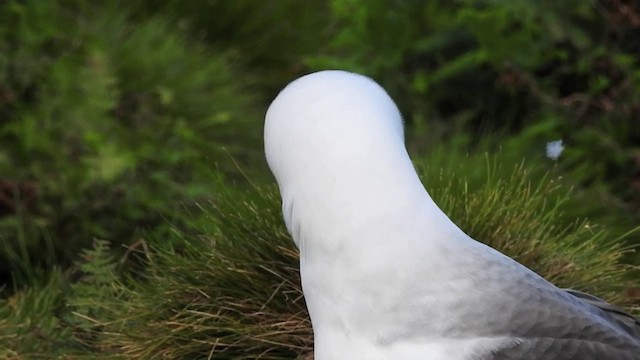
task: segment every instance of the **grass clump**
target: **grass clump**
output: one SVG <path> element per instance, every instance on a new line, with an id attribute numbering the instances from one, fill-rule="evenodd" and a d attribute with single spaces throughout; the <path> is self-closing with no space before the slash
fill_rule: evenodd
<path id="1" fill-rule="evenodd" d="M 152 240 L 137 252 L 144 269 L 110 284 L 119 295 L 112 298 L 94 298 L 94 307 L 90 306 L 90 298 L 82 304 L 90 314 L 97 307 L 101 312 L 82 317 L 88 320 L 86 329 L 95 334 L 91 346 L 96 351 L 106 349 L 123 358 L 218 359 L 288 359 L 309 351 L 311 346 L 310 326 L 299 285 L 296 253 L 280 220 L 278 203 L 273 190 L 256 189 L 250 199 L 228 195 L 221 196 L 213 205 L 203 207 L 200 213 L 193 217 L 192 235 L 176 231 L 169 243 L 162 239 Z"/>
<path id="2" fill-rule="evenodd" d="M 82 345 L 73 341 L 72 336 L 73 332 L 72 328 L 68 327 L 63 318 L 65 297 L 66 280 L 59 270 L 54 269 L 49 274 L 48 279 L 39 283 L 34 283 L 29 287 L 5 299 L 0 299 L 0 359 L 43 359 L 72 354 L 82 349 Z"/>

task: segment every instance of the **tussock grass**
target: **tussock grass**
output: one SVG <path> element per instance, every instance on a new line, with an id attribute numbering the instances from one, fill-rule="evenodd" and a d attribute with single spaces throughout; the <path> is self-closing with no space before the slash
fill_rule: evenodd
<path id="1" fill-rule="evenodd" d="M 6 299 L 0 299 L 0 359 L 43 359 L 52 358 L 64 354 L 73 354 L 81 345 L 70 340 L 72 335 L 72 329 L 67 326 L 61 315 L 64 307 L 65 293 L 65 281 L 63 275 L 60 271 L 52 269 L 46 282 L 36 283 Z"/>
<path id="2" fill-rule="evenodd" d="M 254 193 L 242 195 L 235 191 L 220 196 L 214 203 L 201 206 L 192 219 L 194 233 L 190 235 L 176 232 L 170 242 L 152 240 L 135 252 L 143 263 L 143 270 L 115 282 L 113 290 L 118 296 L 110 299 L 103 297 L 96 305 L 103 309 L 99 317 L 87 317 L 87 328 L 95 334 L 94 351 L 110 351 L 115 356 L 130 359 L 148 358 L 221 359 L 290 359 L 311 351 L 311 330 L 299 284 L 297 255 L 280 220 L 279 203 L 273 187 L 266 189 L 256 188 Z"/>

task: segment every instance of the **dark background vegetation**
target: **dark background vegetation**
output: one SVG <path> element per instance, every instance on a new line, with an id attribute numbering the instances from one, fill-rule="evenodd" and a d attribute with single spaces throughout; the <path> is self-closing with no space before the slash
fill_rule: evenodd
<path id="1" fill-rule="evenodd" d="M 323 69 L 344 69 L 368 75 L 380 83 L 397 102 L 406 120 L 408 145 L 428 184 L 442 189 L 443 207 L 473 234 L 498 237 L 461 214 L 466 198 L 452 196 L 465 185 L 434 176 L 461 162 L 458 179 L 484 189 L 487 198 L 499 199 L 492 208 L 528 206 L 550 210 L 548 190 L 560 192 L 563 206 L 550 232 L 531 228 L 531 236 L 556 236 L 559 242 L 588 223 L 600 226 L 587 247 L 572 239 L 563 251 L 610 259 L 611 266 L 640 265 L 640 257 L 630 250 L 640 243 L 640 235 L 633 231 L 640 218 L 640 3 L 627 0 L 509 1 L 505 0 L 409 1 L 356 0 L 312 1 L 150 1 L 10 0 L 0 3 L 0 308 L 0 357 L 4 345 L 8 358 L 46 358 L 52 348 L 71 358 L 84 356 L 205 358 L 212 349 L 196 339 L 225 339 L 229 359 L 235 348 L 272 358 L 292 358 L 309 351 L 308 326 L 295 281 L 295 256 L 280 223 L 277 194 L 263 158 L 261 137 L 264 112 L 279 90 L 297 76 Z M 260 304 L 233 302 L 233 314 L 225 314 L 202 298 L 201 284 L 223 299 L 230 290 L 261 300 L 272 295 L 268 278 L 286 279 L 280 306 L 273 312 L 287 330 L 266 352 L 256 340 L 264 330 L 260 317 L 242 318 L 243 310 Z M 145 316 L 137 322 L 157 323 L 156 333 L 125 335 L 103 342 L 97 341 L 105 327 L 124 320 L 126 311 Z M 258 259 L 275 266 L 248 271 L 255 286 L 242 288 L 241 281 L 210 262 L 248 264 Z M 174 297 L 181 310 L 200 303 L 199 313 L 215 314 L 238 326 L 232 332 L 174 310 Z M 631 305 L 638 296 L 637 278 L 619 271 L 618 301 Z M 484 212 L 477 217 L 499 223 L 510 218 L 515 225 L 533 222 L 546 211 L 523 212 L 521 217 Z M 519 205 L 528 181 L 548 181 L 531 196 L 541 203 Z M 545 157 L 545 143 L 561 139 L 566 148 L 556 162 Z M 590 282 L 586 289 L 608 295 L 610 290 Z M 551 256 L 551 247 L 529 258 L 534 269 L 538 256 Z M 618 243 L 615 255 L 599 253 L 613 242 Z M 175 343 L 162 336 L 184 331 Z M 529 254 L 534 245 L 525 245 L 514 253 Z M 203 234 L 215 238 L 198 244 Z M 157 254 L 148 249 L 155 242 Z"/>

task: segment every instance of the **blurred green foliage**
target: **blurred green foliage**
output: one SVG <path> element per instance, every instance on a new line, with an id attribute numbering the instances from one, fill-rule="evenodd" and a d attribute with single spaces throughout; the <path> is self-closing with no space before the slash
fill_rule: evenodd
<path id="1" fill-rule="evenodd" d="M 410 1 L 369 0 L 281 1 L 159 1 L 7 0 L 0 5 L 0 358 L 41 358 L 52 354 L 72 357 L 98 353 L 115 357 L 207 358 L 212 346 L 231 358 L 250 349 L 266 358 L 290 358 L 309 350 L 308 325 L 296 280 L 295 255 L 280 222 L 279 205 L 262 155 L 261 136 L 264 111 L 280 89 L 295 77 L 317 70 L 332 68 L 355 71 L 375 78 L 397 102 L 406 120 L 408 145 L 433 196 L 464 230 L 512 255 L 557 282 L 594 292 L 618 303 L 637 302 L 639 287 L 623 263 L 640 264 L 640 259 L 626 247 L 640 245 L 640 234 L 632 232 L 640 217 L 640 6 L 625 0 L 580 1 L 438 0 Z M 556 161 L 545 157 L 546 142 L 562 139 L 565 149 Z"/>
<path id="2" fill-rule="evenodd" d="M 209 177 L 216 167 L 228 174 L 232 168 L 229 156 L 249 162 L 253 154 L 243 150 L 246 145 L 256 149 L 260 131 L 254 124 L 260 115 L 253 94 L 243 89 L 244 81 L 236 73 L 231 52 L 216 51 L 190 40 L 159 15 L 134 23 L 126 11 L 116 7 L 91 6 L 84 2 L 61 5 L 55 2 L 34 1 L 26 4 L 15 2 L 3 5 L 4 29 L 2 59 L 5 64 L 0 80 L 3 95 L 0 158 L 3 203 L 2 234 L 5 241 L 15 242 L 22 226 L 34 233 L 22 237 L 29 249 L 41 249 L 43 240 L 50 242 L 62 259 L 74 259 L 81 244 L 88 245 L 93 237 L 126 242 L 142 229 L 147 230 L 166 222 L 161 218 L 179 207 L 181 201 L 206 195 L 211 191 Z M 3 255 L 1 271 L 6 272 L 7 257 Z"/>

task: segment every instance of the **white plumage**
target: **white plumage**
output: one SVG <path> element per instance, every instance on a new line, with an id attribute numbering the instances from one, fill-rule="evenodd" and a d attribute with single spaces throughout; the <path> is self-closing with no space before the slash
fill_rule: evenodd
<path id="1" fill-rule="evenodd" d="M 640 329 L 632 317 L 627 324 L 604 310 L 607 304 L 599 300 L 573 295 L 558 288 L 510 258 L 472 239 L 463 232 L 438 208 L 420 182 L 405 148 L 401 116 L 395 104 L 381 87 L 369 78 L 342 71 L 324 71 L 305 76 L 289 84 L 270 105 L 265 122 L 265 149 L 268 163 L 278 182 L 282 198 L 285 223 L 299 249 L 302 285 L 314 332 L 315 360 L 457 360 L 540 359 L 553 360 L 640 359 Z"/>

